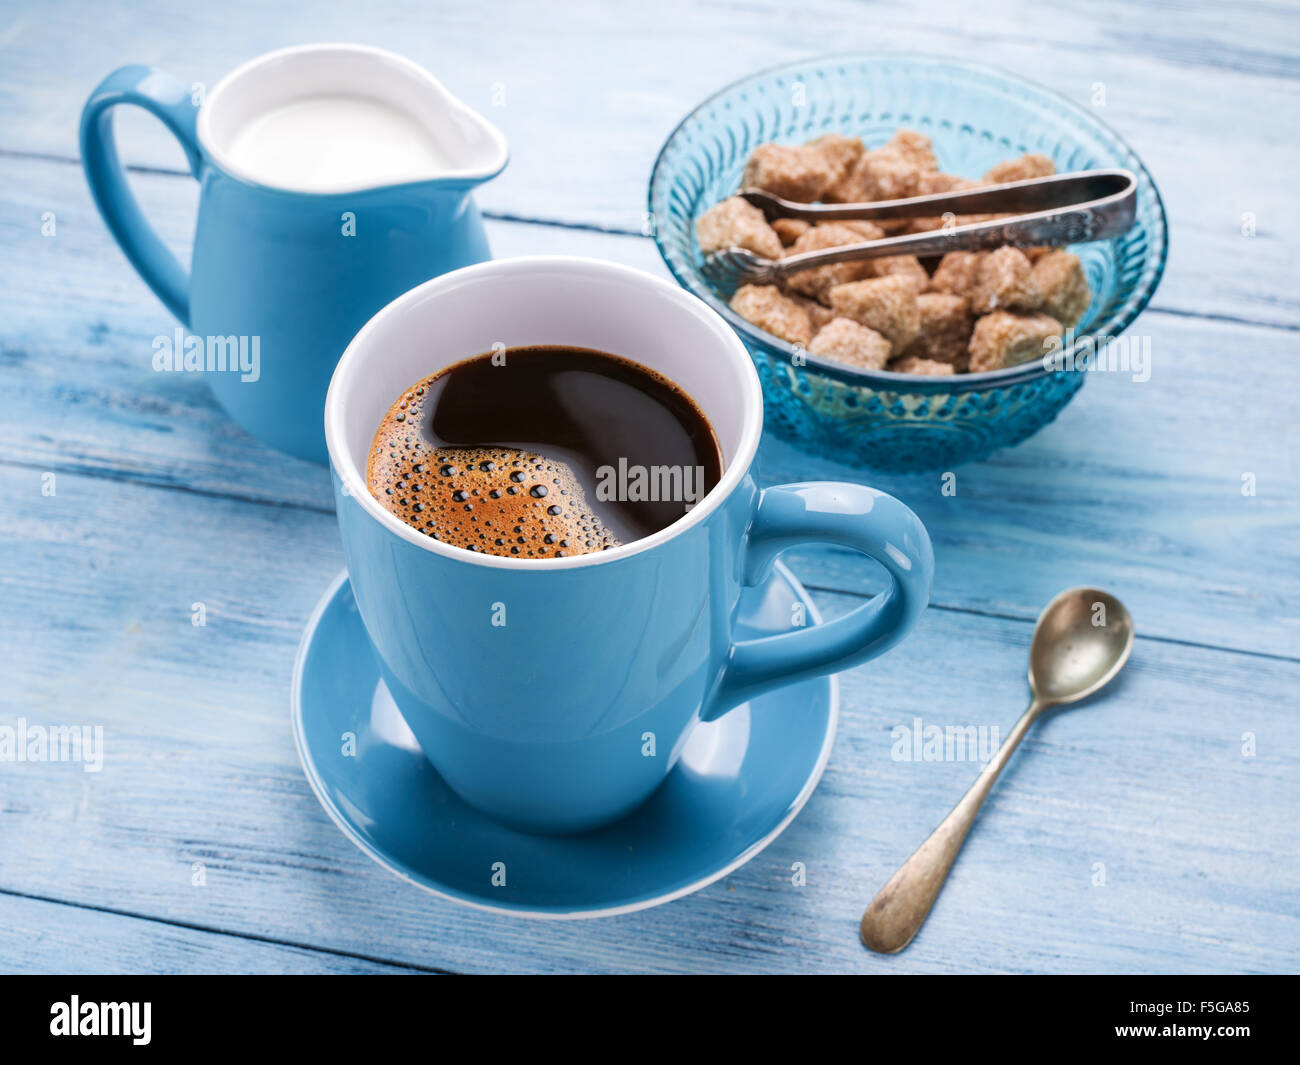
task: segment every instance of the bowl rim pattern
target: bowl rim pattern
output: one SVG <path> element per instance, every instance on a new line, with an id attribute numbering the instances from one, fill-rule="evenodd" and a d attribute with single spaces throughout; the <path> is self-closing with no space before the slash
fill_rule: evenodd
<path id="1" fill-rule="evenodd" d="M 1088 336 L 1120 336 L 1147 307 L 1162 278 L 1168 259 L 1168 223 L 1162 196 L 1150 172 L 1132 147 L 1107 123 L 1064 95 L 1033 80 L 986 65 L 929 53 L 854 52 L 826 54 L 771 66 L 728 83 L 695 106 L 675 126 L 656 155 L 648 184 L 647 203 L 653 240 L 670 273 L 679 284 L 723 316 L 756 357 L 764 347 L 784 356 L 786 364 L 826 376 L 850 387 L 866 387 L 897 394 L 956 393 L 1010 387 L 1057 371 L 1049 371 L 1038 359 L 999 370 L 934 377 L 852 367 L 816 355 L 761 330 L 736 314 L 701 278 L 693 261 L 665 243 L 658 208 L 666 205 L 669 182 L 667 168 L 681 148 L 680 141 L 690 125 L 715 104 L 746 86 L 796 72 L 813 74 L 826 67 L 875 62 L 930 65 L 984 78 L 1004 86 L 1023 88 L 1105 134 L 1127 155 L 1123 164 L 1138 176 L 1140 198 L 1149 197 L 1153 210 L 1147 224 L 1147 248 L 1138 287 L 1112 315 L 1091 325 Z M 802 365 L 791 362 L 797 353 L 802 355 Z"/>

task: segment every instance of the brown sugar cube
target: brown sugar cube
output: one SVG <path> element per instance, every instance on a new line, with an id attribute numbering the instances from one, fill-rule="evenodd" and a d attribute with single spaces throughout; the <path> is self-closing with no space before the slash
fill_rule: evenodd
<path id="1" fill-rule="evenodd" d="M 992 167 L 984 176 L 984 182 L 990 184 L 999 184 L 1050 176 L 1056 173 L 1055 165 L 1051 159 L 1039 153 L 1028 153 L 1017 159 L 1007 160 Z"/>
<path id="2" fill-rule="evenodd" d="M 826 203 L 850 203 L 867 202 L 873 199 L 874 188 L 869 181 L 865 167 L 865 152 L 851 167 L 845 175 L 825 189 L 822 198 Z"/>
<path id="3" fill-rule="evenodd" d="M 958 371 L 965 371 L 969 360 L 968 346 L 972 332 L 973 320 L 968 301 L 962 297 L 943 293 L 923 293 L 917 297 L 919 320 L 919 333 L 903 352 L 905 356 L 951 364 Z"/>
<path id="4" fill-rule="evenodd" d="M 915 337 L 919 329 L 919 314 L 917 306 L 918 286 L 915 280 L 901 275 L 892 275 L 884 277 L 862 280 L 836 286 L 829 290 L 830 306 L 838 317 L 847 317 L 885 336 L 890 341 L 893 354 L 900 354 Z"/>
<path id="5" fill-rule="evenodd" d="M 872 270 L 863 276 L 883 276 L 893 273 L 911 273 L 924 283 L 927 279 L 916 274 L 913 263 L 920 264 L 913 256 L 891 256 L 869 261 L 872 265 Z M 878 223 L 867 220 L 845 220 L 834 224 L 857 231 L 862 241 L 870 241 L 882 239 L 888 235 L 884 225 L 904 226 L 906 219 L 893 222 Z"/>
<path id="6" fill-rule="evenodd" d="M 827 187 L 822 196 L 822 201 L 831 204 L 868 202 L 873 198 L 871 187 L 865 182 L 860 160 L 853 164 L 849 171 L 844 177 Z"/>
<path id="7" fill-rule="evenodd" d="M 831 178 L 823 192 L 823 199 L 833 199 L 835 191 L 845 188 L 853 172 L 855 165 L 864 153 L 865 149 L 861 139 L 830 133 L 808 142 L 807 147 L 816 151 L 822 156 L 831 173 Z"/>
<path id="8" fill-rule="evenodd" d="M 936 376 L 953 375 L 956 371 L 952 363 L 933 360 L 915 356 L 906 355 L 889 362 L 887 369 L 894 372 L 921 375 Z"/>
<path id="9" fill-rule="evenodd" d="M 980 183 L 956 175 L 935 171 L 929 171 L 920 173 L 917 182 L 916 195 L 929 195 L 970 190 L 980 187 Z"/>
<path id="10" fill-rule="evenodd" d="M 1073 326 L 1080 320 L 1090 304 L 1092 296 L 1088 280 L 1077 255 L 1058 249 L 1040 258 L 1032 266 L 1031 281 L 1040 294 L 1040 309 L 1067 326 Z"/>
<path id="11" fill-rule="evenodd" d="M 864 198 L 870 201 L 880 201 L 904 198 L 914 195 L 921 171 L 907 156 L 887 146 L 864 155 L 856 171 L 860 187 L 866 194 Z"/>
<path id="12" fill-rule="evenodd" d="M 899 235 L 909 231 L 911 220 L 903 218 L 904 219 L 886 219 L 878 220 L 875 224 L 881 229 L 883 234 L 887 236 Z"/>
<path id="13" fill-rule="evenodd" d="M 876 150 L 861 152 L 843 176 L 826 188 L 823 198 L 828 202 L 848 203 L 901 198 L 914 195 L 921 175 L 939 169 L 929 138 L 915 131 L 899 129 L 888 143 Z M 839 156 L 842 161 L 846 153 Z"/>
<path id="14" fill-rule="evenodd" d="M 905 129 L 899 129 L 885 147 L 911 162 L 919 172 L 929 172 L 938 171 L 938 162 L 933 152 L 930 138 L 916 131 Z"/>
<path id="15" fill-rule="evenodd" d="M 921 173 L 918 178 L 914 195 L 921 196 L 963 191 L 980 187 L 980 183 L 954 175 L 935 171 Z M 927 232 L 942 228 L 944 221 L 943 215 L 919 217 L 907 220 L 907 232 L 913 233 Z M 957 217 L 953 224 L 960 224 L 963 220 Z"/>
<path id="16" fill-rule="evenodd" d="M 901 231 L 906 224 L 906 220 L 886 220 L 878 222 L 867 220 L 842 220 L 835 224 L 853 229 L 860 234 L 862 240 L 867 241 L 881 239 L 888 235 L 892 235 Z"/>
<path id="17" fill-rule="evenodd" d="M 873 269 L 873 276 L 904 276 L 916 282 L 919 290 L 923 290 L 929 285 L 929 274 L 915 255 L 900 255 L 880 258 L 868 261 Z"/>
<path id="18" fill-rule="evenodd" d="M 780 239 L 782 245 L 788 247 L 811 228 L 811 223 L 801 219 L 787 218 L 779 218 L 772 221 L 771 227 Z"/>
<path id="19" fill-rule="evenodd" d="M 876 370 L 883 368 L 890 356 L 891 346 L 889 340 L 877 332 L 847 318 L 835 317 L 815 335 L 808 347 L 809 353 L 833 359 L 845 364 L 865 369 Z"/>
<path id="20" fill-rule="evenodd" d="M 812 148 L 801 146 L 788 146 L 768 143 L 757 146 L 747 160 L 742 179 L 742 186 L 759 188 L 780 197 L 799 202 L 810 202 L 820 199 L 833 178 L 831 169 L 822 153 Z"/>
<path id="21" fill-rule="evenodd" d="M 834 313 L 828 306 L 813 299 L 797 294 L 790 294 L 791 299 L 808 313 L 812 329 L 814 334 L 830 322 L 834 317 Z"/>
<path id="22" fill-rule="evenodd" d="M 872 200 L 892 200 L 916 195 L 922 174 L 939 169 L 928 138 L 914 131 L 899 130 L 887 144 L 878 149 L 865 153 L 854 170 L 858 187 L 869 195 L 865 198 Z"/>
<path id="23" fill-rule="evenodd" d="M 1019 364 L 1042 356 L 1047 352 L 1046 343 L 1052 337 L 1060 338 L 1062 326 L 1056 319 L 1041 313 L 1023 314 L 998 310 L 976 320 L 969 346 L 970 372 L 984 372 Z"/>
<path id="24" fill-rule="evenodd" d="M 859 236 L 861 241 L 868 241 L 882 239 L 886 234 L 884 229 L 877 223 L 867 220 L 844 220 L 835 224 L 854 230 Z"/>
<path id="25" fill-rule="evenodd" d="M 731 308 L 743 318 L 767 332 L 792 344 L 807 345 L 812 338 L 812 327 L 808 312 L 793 300 L 782 294 L 776 286 L 768 285 L 762 286 L 746 285 L 737 289 L 730 302 Z"/>
<path id="26" fill-rule="evenodd" d="M 969 294 L 972 310 L 977 314 L 986 314 L 997 309 L 1030 311 L 1036 309 L 1041 305 L 1042 296 L 1032 276 L 1032 266 L 1028 259 L 1018 248 L 1003 246 L 985 256 L 979 263 L 974 285 Z"/>
<path id="27" fill-rule="evenodd" d="M 847 167 L 824 191 L 822 199 L 829 203 L 849 203 L 866 202 L 875 198 L 874 185 L 869 176 L 868 159 L 869 154 L 864 145 Z"/>
<path id="28" fill-rule="evenodd" d="M 958 251 L 945 253 L 930 280 L 930 290 L 968 297 L 974 292 L 981 262 L 989 253 L 983 252 Z"/>
<path id="29" fill-rule="evenodd" d="M 815 299 L 822 299 L 832 286 L 873 276 L 872 264 L 867 260 L 832 264 L 798 272 L 789 276 L 785 284 L 790 290 Z M 787 251 L 788 256 L 817 250 L 862 243 L 864 239 L 857 230 L 831 222 L 816 225 L 798 239 Z"/>
<path id="30" fill-rule="evenodd" d="M 895 198 L 900 188 L 908 187 L 917 172 L 913 166 L 894 153 L 879 154 L 881 150 L 866 152 L 855 166 L 846 186 L 852 191 L 852 197 L 846 197 L 844 202 L 869 202 Z"/>
<path id="31" fill-rule="evenodd" d="M 696 222 L 696 233 L 701 252 L 706 254 L 733 246 L 743 247 L 766 258 L 779 259 L 782 253 L 782 243 L 776 233 L 767 223 L 762 211 L 740 197 L 731 197 L 708 209 Z"/>

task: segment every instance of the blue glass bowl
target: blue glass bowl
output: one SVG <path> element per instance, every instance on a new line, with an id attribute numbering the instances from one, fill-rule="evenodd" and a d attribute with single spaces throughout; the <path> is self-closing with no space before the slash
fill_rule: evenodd
<path id="1" fill-rule="evenodd" d="M 877 54 L 827 57 L 781 66 L 735 83 L 704 102 L 681 122 L 660 151 L 650 179 L 649 206 L 659 251 L 678 282 L 724 316 L 748 346 L 763 384 L 767 426 L 807 451 L 881 471 L 943 470 L 1024 440 L 1053 419 L 1083 385 L 1085 369 L 1047 370 L 1040 360 L 996 371 L 934 378 L 857 369 L 803 352 L 804 365 L 795 365 L 796 348 L 738 317 L 698 274 L 701 257 L 693 232 L 696 216 L 737 189 L 745 161 L 754 146 L 769 141 L 798 144 L 831 131 L 862 137 L 870 148 L 881 145 L 901 126 L 929 135 L 942 170 L 976 179 L 998 162 L 1031 151 L 1049 156 L 1060 172 L 1122 166 L 1138 175 L 1137 222 L 1123 238 L 1076 246 L 1093 291 L 1093 301 L 1075 331 L 1095 337 L 1118 337 L 1148 303 L 1162 275 L 1167 255 L 1166 219 L 1158 191 L 1141 161 L 1117 135 L 1091 113 L 1047 89 L 987 67 L 932 57 Z"/>

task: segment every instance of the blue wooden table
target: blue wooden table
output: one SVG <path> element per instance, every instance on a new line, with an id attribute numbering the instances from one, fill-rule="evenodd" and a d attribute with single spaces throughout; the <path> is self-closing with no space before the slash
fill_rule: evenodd
<path id="1" fill-rule="evenodd" d="M 1241 6 L 1017 3 L 904 5 L 754 0 L 744 4 L 456 4 L 415 0 L 346 4 L 1 2 L 0 29 L 0 722 L 102 726 L 103 771 L 65 763 L 0 763 L 0 970 L 151 971 L 1294 971 L 1300 962 L 1300 304 L 1296 272 L 1300 22 L 1289 0 Z M 1023 446 L 957 472 L 957 494 L 944 495 L 938 476 L 873 477 L 924 517 L 938 555 L 933 604 L 914 636 L 885 658 L 843 676 L 841 728 L 821 788 L 788 830 L 753 862 L 692 897 L 614 920 L 541 924 L 489 915 L 435 899 L 377 867 L 335 830 L 307 787 L 289 734 L 289 676 L 301 627 L 342 563 L 325 470 L 271 452 L 232 426 L 197 377 L 153 373 L 151 340 L 175 325 L 125 262 L 90 203 L 76 153 L 81 100 L 109 69 L 134 61 L 210 86 L 246 57 L 308 40 L 359 40 L 409 54 L 505 130 L 514 161 L 482 194 L 496 256 L 551 252 L 591 255 L 665 272 L 642 230 L 645 180 L 660 142 L 697 100 L 750 70 L 822 52 L 886 47 L 985 59 L 1093 106 L 1143 155 L 1167 199 L 1173 251 L 1165 281 L 1132 333 L 1152 338 L 1151 380 L 1097 373 L 1060 419 Z M 899 957 L 870 956 L 855 938 L 862 906 L 968 786 L 971 763 L 895 761 L 891 731 L 901 724 L 1010 726 L 1026 703 L 1025 657 L 1035 615 L 1057 590 L 1085 582 L 1113 589 L 1132 609 L 1139 635 L 1131 664 L 1107 698 L 1043 722 L 1000 781 L 922 935 Z M 148 213 L 182 256 L 188 252 L 197 192 L 177 148 L 150 119 L 121 115 L 119 133 Z M 828 616 L 846 611 L 879 587 L 858 556 L 810 550 L 790 560 Z M 862 476 L 767 439 L 759 456 L 764 481 Z"/>

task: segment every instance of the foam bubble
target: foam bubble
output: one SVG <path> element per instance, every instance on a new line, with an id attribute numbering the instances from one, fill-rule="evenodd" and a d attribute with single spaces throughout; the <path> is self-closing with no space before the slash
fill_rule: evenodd
<path id="1" fill-rule="evenodd" d="M 367 469 L 368 488 L 380 504 L 415 530 L 450 545 L 472 551 L 517 558 L 544 558 L 591 553 L 621 544 L 588 505 L 582 485 L 568 464 L 536 452 L 496 447 L 433 446 L 422 435 L 419 416 L 422 388 L 407 393 L 389 412 L 375 436 Z"/>

